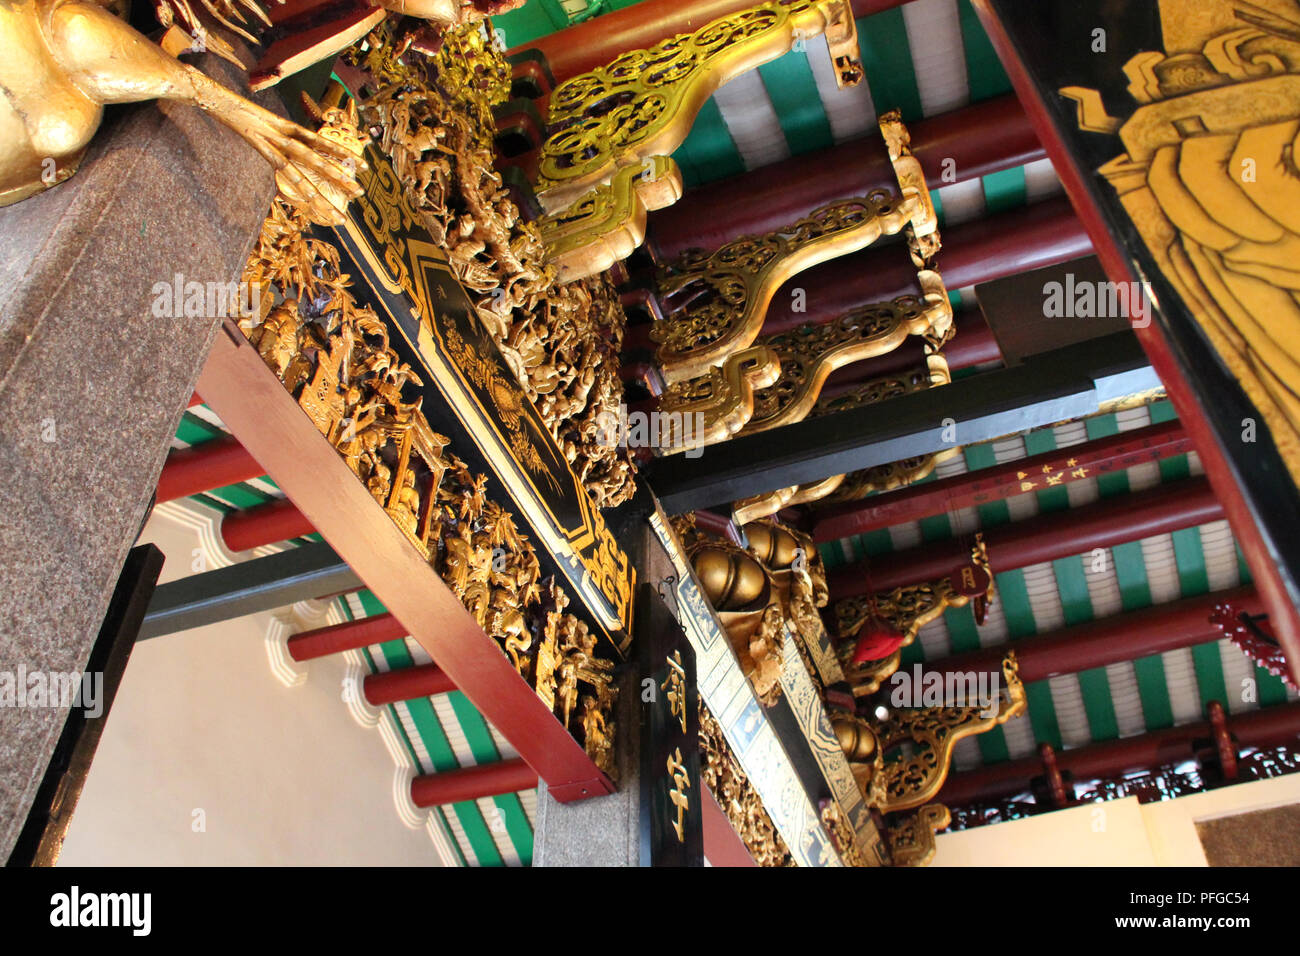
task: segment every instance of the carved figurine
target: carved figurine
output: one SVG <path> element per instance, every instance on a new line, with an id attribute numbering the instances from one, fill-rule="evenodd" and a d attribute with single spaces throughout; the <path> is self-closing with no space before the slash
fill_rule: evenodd
<path id="1" fill-rule="evenodd" d="M 0 34 L 0 206 L 19 201 L 73 176 L 101 120 L 104 105 L 161 98 L 189 103 L 207 112 L 245 139 L 274 168 L 280 192 L 318 222 L 333 223 L 342 215 L 323 189 L 354 199 L 361 191 L 352 178 L 359 160 L 345 148 L 272 113 L 233 92 L 159 48 L 97 3 L 86 0 L 4 0 Z"/>

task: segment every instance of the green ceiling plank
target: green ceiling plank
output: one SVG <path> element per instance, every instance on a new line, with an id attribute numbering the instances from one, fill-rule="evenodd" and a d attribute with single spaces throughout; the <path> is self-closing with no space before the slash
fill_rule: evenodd
<path id="1" fill-rule="evenodd" d="M 1099 475 L 1097 481 L 1099 496 L 1104 498 L 1129 493 L 1130 487 L 1127 472 L 1123 470 Z M 1086 433 L 1090 441 L 1112 436 L 1119 433 L 1117 416 L 1112 414 L 1094 416 L 1085 420 Z"/>
<path id="2" fill-rule="evenodd" d="M 985 201 L 985 214 L 991 215 L 1027 205 L 1027 187 L 1023 167 L 1014 167 L 1009 169 L 982 176 L 982 185 Z"/>
<path id="3" fill-rule="evenodd" d="M 447 697 L 476 762 L 480 764 L 500 761 L 500 754 L 486 722 L 462 692 L 457 690 L 449 693 Z M 512 844 L 521 861 L 526 865 L 530 865 L 533 851 L 533 832 L 521 802 L 515 793 L 494 796 L 494 802 L 501 814 Z"/>
<path id="4" fill-rule="evenodd" d="M 820 543 L 817 547 L 818 553 L 827 570 L 832 570 L 847 563 L 844 558 L 838 541 Z"/>
<path id="5" fill-rule="evenodd" d="M 976 102 L 1002 95 L 1011 91 L 1011 84 L 969 0 L 958 0 L 959 17 L 966 64 L 971 102 Z"/>
<path id="6" fill-rule="evenodd" d="M 833 146 L 834 139 L 806 53 L 800 50 L 792 50 L 777 59 L 759 67 L 759 75 L 775 110 L 788 148 L 792 156 Z"/>
<path id="7" fill-rule="evenodd" d="M 903 121 L 910 122 L 923 118 L 922 104 L 914 73 L 910 45 L 901 8 L 896 8 L 857 20 L 857 30 L 861 56 L 873 102 L 878 113 L 883 113 L 893 109 L 901 110 Z"/>
<path id="8" fill-rule="evenodd" d="M 904 671 L 909 669 L 915 664 L 925 662 L 925 656 L 924 649 L 919 640 L 914 640 L 912 644 L 906 646 L 901 649 L 899 670 Z"/>
<path id="9" fill-rule="evenodd" d="M 931 202 L 936 214 L 937 224 L 941 231 L 945 226 L 945 222 L 942 198 L 939 189 L 930 189 Z M 960 309 L 959 302 L 953 302 L 954 309 Z M 950 298 L 955 293 L 954 289 L 950 294 Z"/>
<path id="10" fill-rule="evenodd" d="M 688 187 L 738 174 L 747 170 L 722 117 L 721 111 L 712 96 L 701 109 L 686 139 L 673 154 L 682 168 L 684 184 Z M 678 153 L 685 153 L 686 163 L 681 160 Z"/>
<path id="11" fill-rule="evenodd" d="M 1037 634 L 1037 630 L 1022 571 L 1018 569 L 996 574 L 997 596 L 1001 603 L 1011 642 Z M 1049 684 L 1046 680 L 1026 684 L 1028 712 L 1036 741 L 1049 743 L 1058 750 L 1061 746 L 1059 725 Z"/>
<path id="12" fill-rule="evenodd" d="M 1200 535 L 1196 527 L 1172 532 L 1172 538 L 1182 597 L 1192 597 L 1208 593 L 1209 585 Z M 1212 700 L 1217 700 L 1226 707 L 1228 703 L 1228 693 L 1217 642 L 1210 642 L 1195 646 L 1191 649 L 1200 698 L 1204 708 Z"/>
<path id="13" fill-rule="evenodd" d="M 923 542 L 930 542 L 948 540 L 953 537 L 951 523 L 947 514 L 941 514 L 919 519 L 919 525 Z"/>
<path id="14" fill-rule="evenodd" d="M 853 543 L 855 555 L 858 559 L 889 553 L 893 551 L 892 539 L 887 529 L 878 529 L 862 535 L 854 536 Z"/>
<path id="15" fill-rule="evenodd" d="M 569 19 L 557 0 L 530 0 L 521 7 L 491 18 L 492 28 L 503 32 L 507 48 L 513 48 L 532 43 L 569 25 Z"/>
<path id="16" fill-rule="evenodd" d="M 1035 493 L 1040 515 L 1068 510 L 1070 505 L 1067 489 L 1063 486 L 1043 488 Z M 1049 427 L 1029 432 L 1024 437 L 1026 455 L 1030 457 L 1055 451 L 1057 447 L 1053 431 Z"/>
<path id="17" fill-rule="evenodd" d="M 274 496 L 261 491 L 245 483 L 239 483 L 214 489 L 207 493 L 238 509 L 247 509 L 270 501 L 277 500 Z"/>
<path id="18" fill-rule="evenodd" d="M 1173 726 L 1173 712 L 1163 660 L 1160 655 L 1153 655 L 1133 661 L 1143 712 L 1144 724 L 1149 731 Z M 1140 542 L 1128 542 L 1111 548 L 1111 553 L 1124 612 L 1139 610 L 1153 604 Z M 1105 477 L 1122 477 L 1127 488 L 1127 475 Z"/>
<path id="19" fill-rule="evenodd" d="M 1080 672 L 1076 676 L 1081 690 L 1091 740 L 1112 740 L 1120 735 L 1108 678 L 1104 668 L 1093 668 Z M 1082 557 L 1075 556 L 1053 561 L 1053 569 L 1064 614 L 1064 623 L 1066 627 L 1082 624 L 1094 618 Z"/>
<path id="20" fill-rule="evenodd" d="M 1144 724 L 1148 732 L 1173 726 L 1174 718 L 1163 658 L 1158 654 L 1137 659 L 1133 661 L 1134 670 L 1138 685 Z"/>
<path id="21" fill-rule="evenodd" d="M 436 773 L 458 770 L 460 766 L 429 698 L 419 698 L 404 702 Z M 503 862 L 476 801 L 463 801 L 451 806 L 481 866 L 502 866 Z M 413 660 L 403 639 L 396 639 L 380 645 L 390 671 L 413 666 Z"/>
<path id="22" fill-rule="evenodd" d="M 189 500 L 195 501 L 220 512 L 223 514 L 228 514 L 238 509 L 236 509 L 224 502 L 205 493 L 189 496 Z"/>
<path id="23" fill-rule="evenodd" d="M 183 413 L 175 437 L 191 446 L 201 444 L 227 434 L 216 426 L 206 421 L 187 410 Z"/>
<path id="24" fill-rule="evenodd" d="M 1005 738 L 1004 727 L 996 726 L 976 737 L 984 764 L 1004 762 L 1010 760 L 1010 752 Z"/>
<path id="25" fill-rule="evenodd" d="M 997 462 L 992 443 L 987 442 L 963 447 L 962 451 L 969 471 L 975 471 L 995 466 Z M 1010 522 L 1010 515 L 1008 507 L 1004 499 L 978 506 L 977 511 L 980 527 L 985 529 Z"/>
<path id="26" fill-rule="evenodd" d="M 1286 687 L 1282 679 L 1271 674 L 1263 668 L 1256 666 L 1254 670 L 1257 689 L 1257 696 L 1260 707 L 1265 707 L 1283 704 L 1287 702 Z"/>
<path id="27" fill-rule="evenodd" d="M 949 634 L 952 654 L 980 650 L 981 644 L 972 609 L 969 604 L 963 607 L 949 607 L 944 612 L 944 621 Z"/>

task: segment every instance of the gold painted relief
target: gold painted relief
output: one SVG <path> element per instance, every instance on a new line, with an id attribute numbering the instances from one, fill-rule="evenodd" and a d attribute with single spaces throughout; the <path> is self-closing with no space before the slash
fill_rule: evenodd
<path id="1" fill-rule="evenodd" d="M 673 36 L 648 49 L 627 52 L 603 67 L 565 81 L 552 94 L 547 119 L 550 135 L 542 146 L 537 193 L 547 212 L 562 211 L 593 189 L 609 181 L 621 166 L 639 166 L 647 159 L 671 154 L 685 139 L 699 111 L 710 96 L 727 81 L 787 53 L 798 41 L 825 34 L 840 86 L 853 86 L 862 78 L 854 17 L 848 0 L 770 0 L 751 9 L 714 20 L 693 33 Z"/>
<path id="2" fill-rule="evenodd" d="M 1126 64 L 1130 93 L 1140 105 L 1124 123 L 1107 116 L 1096 91 L 1070 86 L 1059 91 L 1079 103 L 1079 127 L 1092 132 L 1117 133 L 1126 152 L 1101 167 L 1157 264 L 1264 419 L 1295 482 L 1300 485 L 1300 362 L 1294 344 L 1300 340 L 1300 172 L 1295 161 L 1300 143 L 1300 11 L 1291 0 L 1159 0 L 1165 50 L 1140 53 Z"/>

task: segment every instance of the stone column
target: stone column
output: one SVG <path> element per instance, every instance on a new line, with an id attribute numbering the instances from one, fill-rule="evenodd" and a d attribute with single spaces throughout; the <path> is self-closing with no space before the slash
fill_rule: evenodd
<path id="1" fill-rule="evenodd" d="M 235 282 L 274 194 L 270 167 L 236 135 L 189 105 L 150 103 L 110 109 L 77 175 L 49 191 L 0 211 L 0 480 L 0 671 L 67 672 L 83 668 L 127 553 L 141 527 L 168 449 L 217 327 L 217 318 L 155 317 L 155 282 Z M 65 720 L 65 707 L 0 707 L 0 860 L 8 856 Z M 233 89 L 245 80 L 221 60 L 207 55 L 198 65 Z"/>

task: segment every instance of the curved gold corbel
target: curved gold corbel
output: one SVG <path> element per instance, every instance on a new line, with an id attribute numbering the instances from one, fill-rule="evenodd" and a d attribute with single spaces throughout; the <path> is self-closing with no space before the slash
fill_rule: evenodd
<path id="1" fill-rule="evenodd" d="M 885 837 L 893 866 L 927 866 L 933 859 L 937 849 L 936 834 L 951 824 L 951 813 L 947 807 L 938 803 L 927 803 L 912 813 L 898 819 L 894 825 L 886 828 Z"/>
<path id="2" fill-rule="evenodd" d="M 781 358 L 781 378 L 755 396 L 755 412 L 741 434 L 751 434 L 802 420 L 816 408 L 822 387 L 835 369 L 893 351 L 911 335 L 922 335 L 942 346 L 952 335 L 953 313 L 948 293 L 938 272 L 923 269 L 918 275 L 922 296 L 903 296 L 886 303 L 875 303 L 853 310 L 833 322 L 804 327 L 758 340 L 775 351 Z M 945 384 L 950 378 L 945 364 L 928 369 L 927 384 Z"/>
<path id="3" fill-rule="evenodd" d="M 545 216 L 538 222 L 548 261 L 556 267 L 557 282 L 564 283 L 603 272 L 632 253 L 644 241 L 648 211 L 664 208 L 679 200 L 682 194 L 681 170 L 670 156 L 655 156 L 646 160 L 643 166 L 628 166 L 620 169 L 610 182 L 591 191 L 565 210 Z"/>
<path id="4" fill-rule="evenodd" d="M 686 138 L 701 107 L 727 81 L 787 53 L 797 42 L 826 33 L 840 86 L 854 86 L 862 77 L 854 20 L 848 0 L 773 0 L 711 22 L 693 33 L 673 36 L 648 49 L 626 52 L 605 66 L 565 81 L 552 93 L 547 119 L 550 134 L 541 149 L 537 195 L 547 212 L 561 211 L 590 190 L 610 180 L 620 166 L 638 165 L 648 157 L 671 154 Z"/>
<path id="5" fill-rule="evenodd" d="M 988 716 L 980 706 L 936 707 L 894 710 L 888 719 L 873 726 L 877 741 L 879 761 L 871 782 L 871 789 L 881 797 L 877 808 L 886 813 L 914 808 L 930 802 L 941 789 L 950 769 L 953 750 L 957 742 L 967 737 L 987 732 L 1026 712 L 1027 702 L 1024 686 L 1019 677 L 1015 652 L 1011 649 L 1002 660 L 1002 672 L 1006 695 L 1005 700 L 1000 698 L 996 714 Z M 905 745 L 910 751 L 897 760 L 886 759 L 890 750 Z"/>
<path id="6" fill-rule="evenodd" d="M 664 277 L 659 286 L 660 300 L 686 300 L 686 305 L 652 327 L 651 337 L 658 345 L 655 358 L 669 382 L 698 377 L 737 349 L 748 347 L 759 336 L 770 300 L 785 281 L 813 266 L 872 244 L 883 235 L 895 235 L 910 224 L 916 201 L 900 199 L 887 190 L 876 190 L 864 197 L 844 200 L 824 206 L 790 226 L 763 236 L 744 236 Z"/>
<path id="7" fill-rule="evenodd" d="M 757 346 L 734 353 L 721 368 L 713 368 L 699 378 L 670 385 L 660 397 L 657 410 L 662 426 L 657 432 L 660 438 L 660 455 L 668 455 L 724 441 L 738 432 L 752 415 L 756 390 L 772 384 L 779 375 L 780 359 L 769 347 Z"/>

